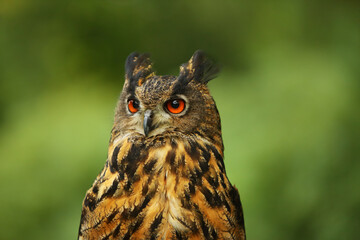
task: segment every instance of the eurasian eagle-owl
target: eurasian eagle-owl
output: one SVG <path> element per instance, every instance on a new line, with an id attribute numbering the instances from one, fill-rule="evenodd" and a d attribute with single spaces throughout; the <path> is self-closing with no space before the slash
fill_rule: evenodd
<path id="1" fill-rule="evenodd" d="M 245 232 L 242 208 L 238 191 L 229 181 L 226 175 L 223 159 L 223 146 L 220 119 L 215 103 L 209 92 L 207 84 L 217 73 L 217 67 L 200 51 L 196 51 L 189 61 L 181 66 L 179 76 L 156 76 L 152 69 L 152 64 L 147 54 L 132 53 L 127 59 L 125 68 L 126 73 L 124 86 L 117 106 L 108 151 L 108 157 L 104 168 L 86 194 L 83 205 L 78 239 L 245 239 Z"/>

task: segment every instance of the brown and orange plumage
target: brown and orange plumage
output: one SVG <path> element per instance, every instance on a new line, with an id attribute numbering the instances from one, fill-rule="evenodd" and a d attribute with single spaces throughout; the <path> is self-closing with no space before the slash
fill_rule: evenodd
<path id="1" fill-rule="evenodd" d="M 229 181 L 226 175 L 223 159 L 223 148 L 220 119 L 215 103 L 206 85 L 217 73 L 217 69 L 204 55 L 201 51 L 196 51 L 188 63 L 181 65 L 179 76 L 156 76 L 152 69 L 152 64 L 147 54 L 132 53 L 126 61 L 126 79 L 117 107 L 108 152 L 108 158 L 104 168 L 86 194 L 83 205 L 78 239 L 245 239 L 243 214 L 238 191 Z"/>

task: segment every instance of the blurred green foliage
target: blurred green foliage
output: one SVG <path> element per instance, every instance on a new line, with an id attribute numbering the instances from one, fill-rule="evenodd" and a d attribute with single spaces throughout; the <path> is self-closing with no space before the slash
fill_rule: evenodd
<path id="1" fill-rule="evenodd" d="M 360 234 L 360 130 L 359 126 L 360 74 L 360 20 L 359 1 L 312 1 L 308 0 L 248 1 L 215 0 L 185 1 L 150 1 L 110 0 L 72 1 L 68 0 L 38 1 L 13 0 L 0 2 L 0 207 L 0 239 L 76 239 L 79 224 L 82 200 L 86 191 L 105 162 L 115 104 L 123 83 L 123 67 L 126 56 L 132 51 L 151 52 L 158 74 L 177 74 L 179 65 L 187 60 L 198 47 L 207 52 L 223 66 L 222 75 L 208 84 L 221 113 L 225 148 L 225 161 L 229 177 L 240 191 L 244 209 L 248 239 L 280 240 L 297 239 L 356 239 Z"/>

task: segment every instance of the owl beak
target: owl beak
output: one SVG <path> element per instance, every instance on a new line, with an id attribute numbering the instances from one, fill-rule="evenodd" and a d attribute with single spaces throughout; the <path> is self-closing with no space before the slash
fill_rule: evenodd
<path id="1" fill-rule="evenodd" d="M 148 134 L 152 129 L 152 111 L 150 110 L 146 110 L 144 114 L 144 118 L 143 125 L 145 136 L 148 136 Z"/>

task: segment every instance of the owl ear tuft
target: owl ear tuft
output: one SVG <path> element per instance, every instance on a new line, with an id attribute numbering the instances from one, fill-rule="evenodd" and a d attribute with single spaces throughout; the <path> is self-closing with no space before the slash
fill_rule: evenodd
<path id="1" fill-rule="evenodd" d="M 150 59 L 150 55 L 146 53 L 144 54 L 140 54 L 136 52 L 132 52 L 127 58 L 125 66 L 125 86 L 126 86 L 131 89 L 128 90 L 134 90 L 136 86 L 140 86 L 141 85 L 149 78 L 155 75 L 154 71 L 152 69 L 152 63 Z"/>
<path id="2" fill-rule="evenodd" d="M 216 77 L 219 71 L 219 67 L 210 60 L 203 51 L 199 50 L 197 50 L 193 55 L 189 61 L 181 66 L 180 68 L 179 81 L 180 81 L 184 84 L 186 84 L 193 80 L 196 82 L 206 84 L 211 80 Z"/>

